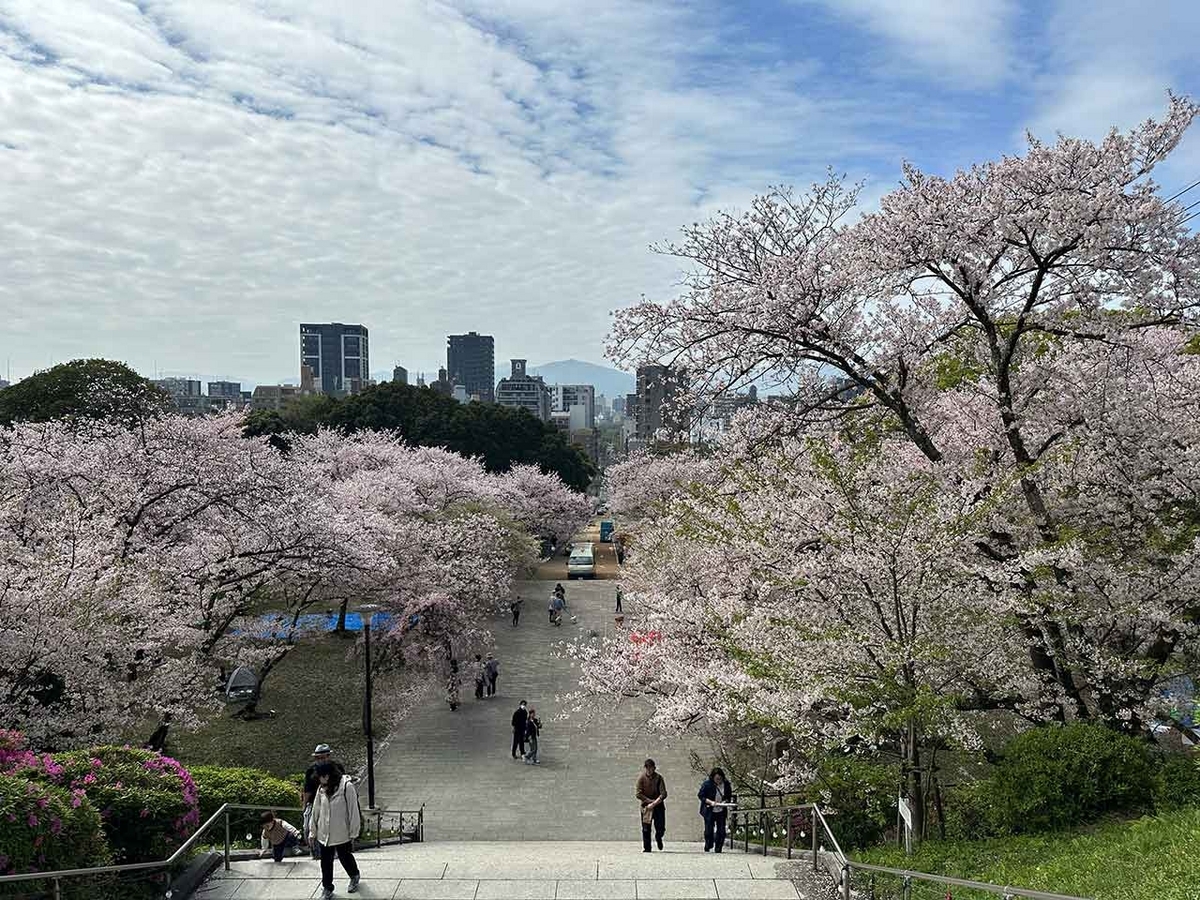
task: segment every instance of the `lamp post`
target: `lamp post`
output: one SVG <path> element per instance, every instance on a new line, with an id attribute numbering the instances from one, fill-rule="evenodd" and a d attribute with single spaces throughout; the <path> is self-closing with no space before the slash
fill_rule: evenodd
<path id="1" fill-rule="evenodd" d="M 366 670 L 363 723 L 366 740 L 367 760 L 368 804 L 369 809 L 375 809 L 374 749 L 373 744 L 373 727 L 372 723 L 373 691 L 371 654 L 371 627 L 370 620 L 375 604 L 366 604 L 360 607 L 360 613 L 363 617 L 365 664 Z"/>

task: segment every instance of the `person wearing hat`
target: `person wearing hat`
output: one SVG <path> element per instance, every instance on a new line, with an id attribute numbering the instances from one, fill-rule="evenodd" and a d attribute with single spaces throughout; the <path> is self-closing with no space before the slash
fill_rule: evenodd
<path id="1" fill-rule="evenodd" d="M 312 754 L 313 761 L 305 773 L 301 796 L 301 804 L 303 808 L 303 830 L 305 839 L 309 846 L 313 859 L 320 859 L 320 851 L 312 824 L 313 805 L 319 785 L 317 769 L 320 764 L 330 761 L 344 775 L 344 770 L 340 763 L 331 760 L 331 747 L 326 742 L 317 745 Z"/>

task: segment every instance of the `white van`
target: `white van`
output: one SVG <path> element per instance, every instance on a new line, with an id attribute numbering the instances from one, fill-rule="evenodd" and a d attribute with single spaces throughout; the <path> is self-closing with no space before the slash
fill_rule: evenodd
<path id="1" fill-rule="evenodd" d="M 593 578 L 595 573 L 594 555 L 593 544 L 589 542 L 576 544 L 572 546 L 568 562 L 568 580 L 579 577 Z"/>

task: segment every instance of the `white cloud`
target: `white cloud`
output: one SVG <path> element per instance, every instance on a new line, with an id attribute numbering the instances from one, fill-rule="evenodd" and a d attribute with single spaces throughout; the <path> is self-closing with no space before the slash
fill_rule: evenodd
<path id="1" fill-rule="evenodd" d="M 1001 83 L 1011 74 L 1016 61 L 1013 28 L 1017 14 L 1017 4 L 1011 0 L 802 0 L 824 5 L 833 13 L 889 41 L 896 51 L 891 68 L 899 62 L 962 86 L 991 86 Z"/>
<path id="2" fill-rule="evenodd" d="M 23 371 L 82 354 L 123 357 L 139 367 L 238 374 L 261 380 L 294 375 L 298 320 L 360 321 L 371 327 L 374 370 L 398 360 L 415 370 L 437 364 L 448 332 L 474 328 L 496 334 L 498 356 L 598 358 L 609 309 L 670 287 L 675 267 L 645 249 L 694 217 L 697 197 L 743 201 L 749 191 L 777 178 L 781 155 L 794 172 L 820 168 L 851 138 L 842 107 L 826 118 L 821 104 L 794 96 L 803 68 L 743 72 L 744 80 L 708 92 L 692 86 L 682 58 L 718 47 L 691 12 L 632 2 L 611 4 L 598 13 L 552 3 L 306 3 L 275 0 L 91 0 L 0 0 L 0 197 L 0 302 L 7 322 L 0 348 Z M 813 128 L 806 147 L 793 145 L 800 123 Z"/>

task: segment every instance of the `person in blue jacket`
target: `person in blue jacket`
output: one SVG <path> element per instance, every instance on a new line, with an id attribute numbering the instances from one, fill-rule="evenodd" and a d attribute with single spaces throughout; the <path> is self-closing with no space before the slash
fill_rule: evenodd
<path id="1" fill-rule="evenodd" d="M 704 852 L 715 849 L 718 854 L 722 851 L 726 836 L 726 824 L 728 813 L 728 807 L 720 804 L 728 804 L 731 799 L 731 786 L 722 769 L 718 767 L 713 769 L 701 786 L 698 795 L 700 803 L 700 813 L 704 820 Z"/>

